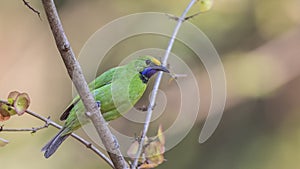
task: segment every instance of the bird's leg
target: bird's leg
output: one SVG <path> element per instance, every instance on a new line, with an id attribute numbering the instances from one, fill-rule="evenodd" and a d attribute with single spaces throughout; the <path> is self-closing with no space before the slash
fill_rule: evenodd
<path id="1" fill-rule="evenodd" d="M 145 112 L 148 110 L 149 105 L 142 105 L 141 107 L 138 107 L 135 109 Z M 156 104 L 152 107 L 152 111 L 156 105 Z"/>
<path id="2" fill-rule="evenodd" d="M 136 107 L 136 109 L 140 111 L 145 112 L 147 111 L 148 106 L 144 105 L 143 105 L 139 107 Z"/>

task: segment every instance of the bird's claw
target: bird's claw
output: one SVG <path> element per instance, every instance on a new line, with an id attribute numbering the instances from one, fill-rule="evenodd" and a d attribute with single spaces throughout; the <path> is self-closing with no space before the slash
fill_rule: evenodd
<path id="1" fill-rule="evenodd" d="M 148 110 L 149 104 L 148 106 L 144 105 L 140 107 L 137 107 L 137 111 L 138 110 L 145 112 Z M 155 103 L 151 108 L 153 111 L 156 105 Z"/>
<path id="2" fill-rule="evenodd" d="M 100 101 L 96 101 L 97 107 L 100 108 L 101 106 L 101 102 Z"/>
<path id="3" fill-rule="evenodd" d="M 137 110 L 145 112 L 146 110 L 147 112 L 148 106 L 144 105 L 143 105 L 141 107 L 137 107 Z"/>

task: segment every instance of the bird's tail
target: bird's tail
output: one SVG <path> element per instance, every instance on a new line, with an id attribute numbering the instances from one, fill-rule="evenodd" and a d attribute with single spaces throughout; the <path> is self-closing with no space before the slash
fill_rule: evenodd
<path id="1" fill-rule="evenodd" d="M 62 128 L 57 135 L 48 142 L 41 150 L 43 153 L 44 151 L 44 156 L 45 158 L 49 158 L 58 148 L 62 143 L 71 133 L 69 134 L 63 134 L 66 133 L 66 128 Z"/>

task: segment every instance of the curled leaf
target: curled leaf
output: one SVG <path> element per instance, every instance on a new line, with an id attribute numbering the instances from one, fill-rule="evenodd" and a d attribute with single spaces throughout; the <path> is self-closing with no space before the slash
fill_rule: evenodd
<path id="1" fill-rule="evenodd" d="M 162 125 L 160 125 L 157 133 L 157 137 L 160 143 L 163 145 L 165 144 L 165 136 L 163 134 Z"/>
<path id="2" fill-rule="evenodd" d="M 139 142 L 138 141 L 134 141 L 129 148 L 127 152 L 127 154 L 130 158 L 134 159 L 136 156 L 137 150 L 138 152 Z"/>
<path id="3" fill-rule="evenodd" d="M 162 126 L 160 125 L 156 136 L 149 138 L 146 137 L 143 146 L 143 150 L 141 155 L 138 161 L 139 161 L 139 168 L 144 169 L 154 168 L 160 164 L 165 161 L 164 156 L 165 148 L 164 143 L 165 145 L 165 138 L 163 134 Z M 135 158 L 138 150 L 139 144 L 138 140 L 136 140 L 130 147 L 127 152 L 128 156 L 133 159 Z"/>
<path id="4" fill-rule="evenodd" d="M 152 163 L 148 164 L 150 163 L 144 163 L 140 165 L 139 168 L 142 169 L 148 169 L 157 167 L 159 164 L 153 164 L 155 163 L 151 164 Z"/>
<path id="5" fill-rule="evenodd" d="M 135 159 L 138 151 L 139 145 L 139 141 L 137 138 L 136 141 L 133 142 L 129 148 L 127 152 L 127 154 L 131 159 Z M 140 163 L 144 163 L 146 159 L 145 160 L 145 155 L 143 152 L 138 160 Z M 149 139 L 147 137 L 146 135 L 144 144 L 143 148 L 144 148 L 146 147 L 144 146 L 149 144 Z"/>
<path id="6" fill-rule="evenodd" d="M 158 129 L 158 131 L 156 137 L 151 138 L 148 144 L 145 146 L 144 151 L 145 156 L 147 160 L 146 159 L 146 163 L 143 164 L 139 167 L 142 168 L 152 168 L 157 166 L 163 162 L 164 162 L 164 158 L 165 146 L 164 147 L 165 141 L 165 137 L 163 134 L 162 125 L 160 125 Z"/>
<path id="7" fill-rule="evenodd" d="M 8 141 L 2 138 L 0 138 L 0 147 L 3 147 L 9 143 Z"/>
<path id="8" fill-rule="evenodd" d="M 154 142 L 150 142 L 148 146 L 146 147 L 144 151 L 146 159 L 147 159 L 147 164 L 157 165 L 161 164 L 164 160 L 164 158 L 163 154 L 165 150 L 165 148 L 163 144 L 162 144 L 158 141 L 152 141 Z"/>
<path id="9" fill-rule="evenodd" d="M 10 117 L 11 116 L 16 114 L 16 112 L 12 107 L 5 104 L 0 104 L 0 121 L 5 121 L 9 119 Z"/>
<path id="10" fill-rule="evenodd" d="M 7 100 L 8 103 L 0 103 L 0 121 L 5 121 L 9 119 L 10 117 L 11 116 L 16 114 L 21 115 L 26 111 L 29 106 L 30 102 L 30 99 L 27 93 L 21 93 L 17 91 L 14 91 L 9 93 Z"/>
<path id="11" fill-rule="evenodd" d="M 19 94 L 14 102 L 14 107 L 18 115 L 22 115 L 27 109 L 28 108 L 30 103 L 30 99 L 27 93 L 22 93 L 20 94 Z"/>
<path id="12" fill-rule="evenodd" d="M 13 105 L 14 102 L 20 93 L 21 92 L 15 91 L 11 92 L 10 92 L 7 99 L 9 104 L 12 105 Z"/>
<path id="13" fill-rule="evenodd" d="M 8 111 L 1 107 L 5 104 L 1 104 L 0 111 L 0 121 L 5 121 L 9 119 L 10 117 L 10 115 Z"/>

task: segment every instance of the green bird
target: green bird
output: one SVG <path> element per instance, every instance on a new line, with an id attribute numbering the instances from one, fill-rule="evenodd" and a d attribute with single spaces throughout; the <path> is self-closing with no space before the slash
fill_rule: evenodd
<path id="1" fill-rule="evenodd" d="M 151 56 L 142 56 L 122 66 L 111 68 L 99 76 L 88 85 L 95 99 L 99 105 L 102 114 L 105 120 L 108 121 L 113 120 L 119 117 L 124 113 L 128 112 L 137 102 L 142 96 L 146 89 L 148 80 L 158 71 L 169 72 L 166 67 L 162 66 L 160 61 Z M 65 139 L 74 131 L 80 128 L 84 124 L 88 123 L 89 121 L 85 114 L 85 108 L 79 96 L 76 96 L 61 116 L 59 120 L 65 120 L 65 123 L 63 127 L 54 138 L 49 141 L 42 149 L 44 153 L 45 158 L 49 158 L 58 148 Z"/>

